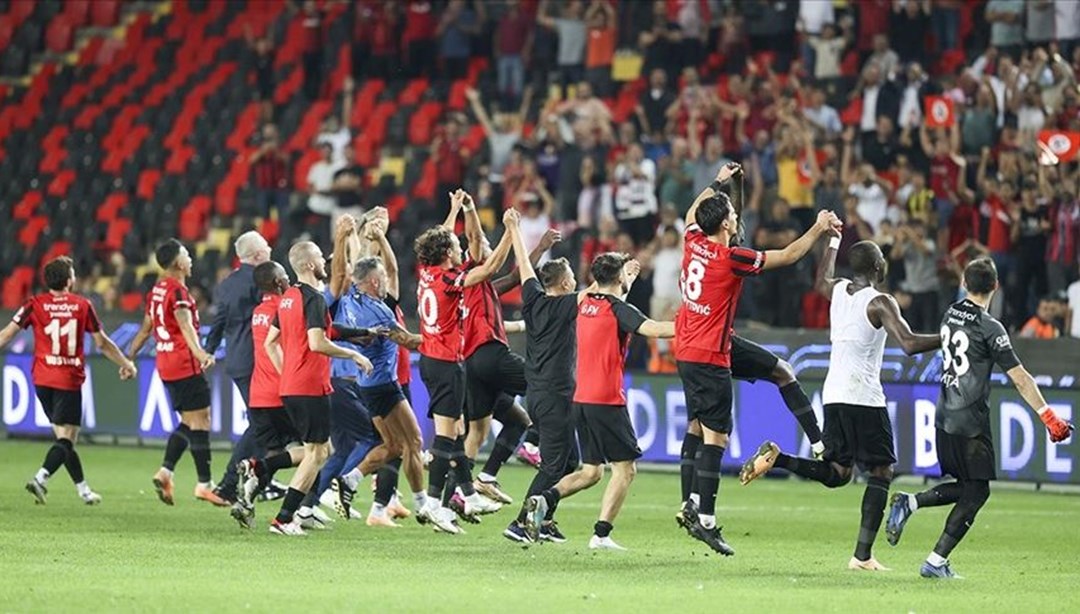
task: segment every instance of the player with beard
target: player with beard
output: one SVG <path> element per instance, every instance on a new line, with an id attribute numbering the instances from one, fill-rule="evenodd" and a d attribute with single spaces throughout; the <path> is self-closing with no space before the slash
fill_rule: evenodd
<path id="1" fill-rule="evenodd" d="M 43 280 L 49 291 L 30 298 L 0 333 L 0 349 L 6 347 L 20 330 L 33 327 L 34 337 L 34 357 L 32 377 L 37 397 L 52 426 L 55 439 L 36 475 L 26 483 L 26 488 L 40 505 L 46 502 L 46 482 L 62 465 L 66 467 L 80 497 L 88 506 L 101 503 L 101 497 L 91 489 L 85 480 L 80 456 L 75 448 L 82 421 L 82 386 L 86 377 L 84 338 L 88 332 L 104 356 L 119 366 L 121 380 L 129 379 L 138 374 L 134 363 L 126 358 L 115 344 L 102 329 L 93 305 L 83 297 L 71 292 L 75 281 L 73 261 L 66 255 L 48 262 L 43 269 Z"/>

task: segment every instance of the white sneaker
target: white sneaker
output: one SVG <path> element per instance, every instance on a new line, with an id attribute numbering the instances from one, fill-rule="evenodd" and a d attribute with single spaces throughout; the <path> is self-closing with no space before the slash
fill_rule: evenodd
<path id="1" fill-rule="evenodd" d="M 591 538 L 588 547 L 592 550 L 603 550 L 626 551 L 627 549 L 619 545 L 609 537 L 604 537 L 602 538 L 594 534 Z"/>
<path id="2" fill-rule="evenodd" d="M 330 527 L 318 517 L 314 513 L 301 515 L 302 514 L 296 513 L 294 519 L 293 524 L 296 524 L 303 529 L 318 530 L 325 530 Z"/>
<path id="3" fill-rule="evenodd" d="M 495 501 L 483 496 L 477 496 L 474 502 L 470 502 L 468 498 L 465 499 L 465 509 L 466 515 L 480 515 L 491 514 L 499 511 L 503 507 L 502 503 Z"/>
<path id="4" fill-rule="evenodd" d="M 336 496 L 332 489 L 328 489 L 320 496 L 319 501 L 320 505 L 329 509 L 334 509 L 334 503 L 336 499 Z"/>
<path id="5" fill-rule="evenodd" d="M 450 534 L 461 534 L 465 532 L 458 526 L 456 520 L 456 515 L 452 510 L 443 507 L 434 499 L 429 499 L 433 504 L 425 507 L 417 512 L 417 520 L 423 524 L 431 524 L 436 532 L 442 532 Z"/>
<path id="6" fill-rule="evenodd" d="M 312 515 L 324 524 L 324 525 L 328 525 L 335 520 L 318 506 L 311 507 Z"/>
<path id="7" fill-rule="evenodd" d="M 83 500 L 86 505 L 96 505 L 102 503 L 102 497 L 97 493 L 91 490 L 84 493 L 79 493 L 80 498 Z"/>
<path id="8" fill-rule="evenodd" d="M 276 518 L 271 521 L 269 529 L 271 533 L 286 536 L 291 536 L 295 537 L 302 536 L 306 536 L 305 532 L 297 523 L 295 518 L 293 522 L 285 523 L 281 523 Z"/>

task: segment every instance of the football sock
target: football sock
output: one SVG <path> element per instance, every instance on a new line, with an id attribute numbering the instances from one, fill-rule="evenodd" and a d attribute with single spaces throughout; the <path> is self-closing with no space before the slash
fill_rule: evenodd
<path id="1" fill-rule="evenodd" d="M 685 502 L 689 499 L 693 484 L 695 469 L 695 461 L 698 450 L 703 441 L 701 436 L 687 432 L 683 440 L 680 456 L 681 500 Z"/>
<path id="2" fill-rule="evenodd" d="M 850 477 L 845 477 L 838 472 L 831 462 L 800 458 L 781 453 L 777 458 L 775 466 L 786 470 L 802 477 L 816 481 L 828 487 L 833 488 L 845 485 L 850 481 Z"/>
<path id="3" fill-rule="evenodd" d="M 911 506 L 913 510 L 918 508 L 939 506 L 955 504 L 959 501 L 962 493 L 962 486 L 957 482 L 951 482 L 949 483 L 939 484 L 928 490 L 914 495 L 914 503 L 916 504 Z"/>
<path id="4" fill-rule="evenodd" d="M 80 456 L 75 448 L 70 448 L 64 462 L 65 467 L 73 483 L 77 484 L 85 482 L 84 473 Z"/>
<path id="5" fill-rule="evenodd" d="M 535 424 L 533 424 L 526 429 L 524 437 L 524 443 L 528 444 L 535 447 L 539 446 L 540 436 L 537 428 Z"/>
<path id="6" fill-rule="evenodd" d="M 287 523 L 291 522 L 296 511 L 307 494 L 291 487 L 287 491 L 283 499 L 282 505 L 279 512 L 276 517 L 277 521 L 283 523 Z"/>
<path id="7" fill-rule="evenodd" d="M 386 515 L 386 508 L 385 504 L 381 504 L 377 502 L 373 502 L 370 512 L 370 516 L 378 517 L 382 517 Z"/>
<path id="8" fill-rule="evenodd" d="M 376 480 L 376 488 L 374 494 L 374 502 L 384 506 L 389 504 L 391 498 L 395 492 L 398 478 L 401 459 L 397 458 L 384 465 L 377 473 Z"/>
<path id="9" fill-rule="evenodd" d="M 461 489 L 462 495 L 467 498 L 475 494 L 471 476 L 473 461 L 466 456 L 464 446 L 464 436 L 459 436 L 454 442 L 453 453 L 452 458 L 455 462 L 453 472 L 457 482 L 456 486 Z"/>
<path id="10" fill-rule="evenodd" d="M 716 445 L 705 444 L 701 445 L 701 453 L 697 461 L 696 468 L 697 491 L 700 496 L 700 514 L 704 516 L 715 516 L 715 504 L 720 484 L 720 469 L 725 447 Z"/>
<path id="11" fill-rule="evenodd" d="M 432 459 L 428 467 L 429 472 L 427 493 L 430 498 L 441 499 L 446 482 L 454 447 L 454 439 L 437 435 L 434 439 L 431 449 Z"/>
<path id="12" fill-rule="evenodd" d="M 80 496 L 88 495 L 92 491 L 88 484 L 84 481 L 80 481 L 75 484 L 77 491 Z"/>
<path id="13" fill-rule="evenodd" d="M 46 472 L 45 479 L 38 479 L 39 482 L 43 483 L 64 464 L 69 453 L 72 449 L 72 442 L 65 438 L 58 438 L 53 444 L 48 451 L 41 468 Z"/>
<path id="14" fill-rule="evenodd" d="M 783 400 L 788 409 L 792 413 L 812 444 L 822 440 L 822 434 L 810 401 L 798 381 L 794 381 L 784 386 L 779 389 Z"/>
<path id="15" fill-rule="evenodd" d="M 359 468 L 355 468 L 340 477 L 342 478 L 350 489 L 355 491 L 359 485 L 364 476 L 363 475 Z"/>
<path id="16" fill-rule="evenodd" d="M 604 538 L 608 537 L 613 529 L 613 525 L 611 523 L 604 521 L 597 521 L 594 526 L 594 533 L 597 537 Z"/>
<path id="17" fill-rule="evenodd" d="M 211 469 L 211 454 L 209 438 L 209 431 L 199 430 L 191 430 L 189 436 L 191 454 L 195 465 L 198 481 L 205 484 L 210 482 L 212 478 Z"/>
<path id="18" fill-rule="evenodd" d="M 170 472 L 174 470 L 176 464 L 188 446 L 190 429 L 186 424 L 180 424 L 171 434 L 167 442 L 163 460 L 162 467 Z"/>
<path id="19" fill-rule="evenodd" d="M 926 560 L 927 562 L 936 567 L 940 567 L 947 563 L 947 559 L 939 555 L 935 552 L 931 552 L 928 556 Z"/>
<path id="20" fill-rule="evenodd" d="M 268 482 L 277 471 L 288 468 L 292 466 L 292 460 L 291 456 L 287 451 L 283 451 L 268 457 L 256 463 L 256 473 L 261 482 Z"/>
<path id="21" fill-rule="evenodd" d="M 964 537 L 973 523 L 978 512 L 985 503 L 989 496 L 989 482 L 984 480 L 973 480 L 960 483 L 962 491 L 959 500 L 953 508 L 947 518 L 944 530 L 934 548 L 933 552 L 947 559 L 954 548 Z"/>
<path id="22" fill-rule="evenodd" d="M 889 487 L 891 480 L 871 476 L 868 479 L 861 506 L 861 521 L 857 544 L 854 554 L 855 558 L 861 561 L 867 561 L 871 556 L 872 547 L 884 516 L 884 512 L 888 496 Z"/>
<path id="23" fill-rule="evenodd" d="M 304 497 L 301 503 L 301 507 L 305 507 L 310 508 L 318 505 L 319 492 L 315 488 L 310 488 Z M 321 471 L 319 476 L 318 474 L 313 484 L 318 484 L 321 476 Z"/>
<path id="24" fill-rule="evenodd" d="M 499 470 L 509 459 L 518 446 L 523 434 L 526 430 L 524 425 L 516 423 L 505 424 L 495 440 L 494 445 L 487 460 L 484 465 L 482 476 L 486 474 L 492 478 L 487 481 L 493 481 Z"/>

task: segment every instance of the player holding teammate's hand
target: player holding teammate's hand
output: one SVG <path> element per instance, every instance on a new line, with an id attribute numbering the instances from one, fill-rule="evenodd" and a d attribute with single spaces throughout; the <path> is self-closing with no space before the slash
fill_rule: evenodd
<path id="1" fill-rule="evenodd" d="M 1052 442 L 1058 443 L 1070 437 L 1075 427 L 1071 423 L 1060 419 L 1048 405 L 1037 412 L 1041 420 L 1045 424 Z"/>

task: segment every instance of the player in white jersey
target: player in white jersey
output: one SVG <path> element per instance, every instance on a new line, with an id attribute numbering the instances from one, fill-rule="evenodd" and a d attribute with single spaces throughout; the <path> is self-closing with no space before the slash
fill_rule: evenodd
<path id="1" fill-rule="evenodd" d="M 940 348 L 940 336 L 913 334 L 892 296 L 879 291 L 874 287 L 885 279 L 886 261 L 879 247 L 868 240 L 851 246 L 849 258 L 853 271 L 853 280 L 835 278 L 834 273 L 839 237 L 834 237 L 830 242 L 818 271 L 815 290 L 831 300 L 830 313 L 832 350 L 823 392 L 825 453 L 822 460 L 803 459 L 783 454 L 774 442 L 766 441 L 743 466 L 739 479 L 745 485 L 776 466 L 834 489 L 850 482 L 854 464 L 869 475 L 861 506 L 861 522 L 854 555 L 847 566 L 851 569 L 874 571 L 887 570 L 872 557 L 872 546 L 883 519 L 895 461 L 892 430 L 880 377 L 883 352 L 887 333 L 895 338 L 908 356 Z"/>

